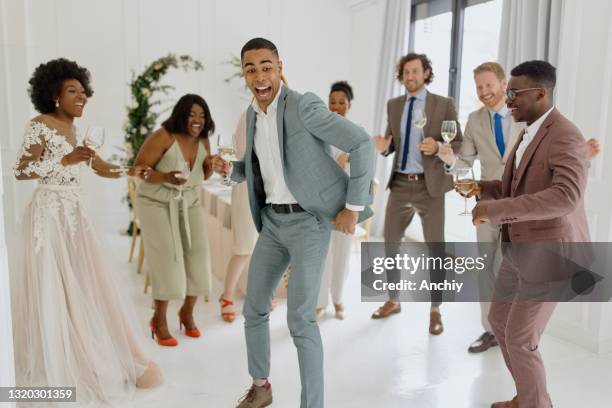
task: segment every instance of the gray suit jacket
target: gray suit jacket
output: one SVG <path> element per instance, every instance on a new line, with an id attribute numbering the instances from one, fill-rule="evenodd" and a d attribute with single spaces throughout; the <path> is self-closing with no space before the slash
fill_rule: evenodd
<path id="1" fill-rule="evenodd" d="M 452 99 L 428 92 L 425 109 L 427 122 L 423 130 L 424 138 L 431 137 L 437 141 L 442 142 L 441 131 L 441 125 L 444 120 L 457 120 L 457 114 Z M 446 173 L 443 162 L 435 155 L 429 156 L 422 154 L 422 163 L 424 170 L 426 187 L 430 196 L 438 197 L 453 189 L 452 176 Z M 389 100 L 387 104 L 387 127 L 385 135 L 392 134 L 392 142 L 388 150 L 382 154 L 388 155 L 396 151 L 401 145 L 401 120 L 406 100 L 406 94 Z M 462 141 L 462 136 L 459 124 L 457 124 L 457 135 L 451 143 L 454 152 L 458 151 Z M 389 189 L 396 173 L 397 163 L 401 154 L 395 154 L 392 172 L 387 187 Z"/>
<path id="2" fill-rule="evenodd" d="M 347 203 L 366 206 L 359 216 L 359 223 L 373 214 L 368 206 L 371 202 L 371 187 L 374 171 L 374 143 L 365 130 L 340 116 L 329 111 L 321 99 L 311 93 L 301 94 L 283 86 L 278 102 L 277 123 L 281 157 L 286 185 L 301 207 L 317 217 L 326 228 L 333 229 L 331 222 Z M 261 211 L 265 206 L 266 197 L 259 165 L 259 160 L 253 149 L 257 115 L 251 106 L 247 111 L 247 134 L 245 155 L 241 161 L 233 162 L 232 180 L 238 182 L 247 181 L 250 206 L 256 229 L 261 232 Z M 330 144 L 351 155 L 351 175 L 347 175 L 330 154 Z"/>
<path id="3" fill-rule="evenodd" d="M 501 156 L 497 147 L 491 124 L 490 114 L 486 107 L 482 107 L 469 115 L 465 130 L 463 141 L 460 150 L 458 159 L 454 169 L 461 167 L 472 167 L 474 161 L 477 157 L 481 163 L 481 180 L 501 180 L 505 164 L 514 146 L 518 140 L 518 136 L 525 127 L 525 123 L 518 123 L 510 116 L 510 134 L 503 158 Z"/>

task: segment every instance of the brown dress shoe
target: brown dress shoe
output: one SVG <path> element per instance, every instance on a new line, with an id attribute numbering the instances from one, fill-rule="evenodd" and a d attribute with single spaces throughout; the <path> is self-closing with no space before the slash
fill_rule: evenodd
<path id="1" fill-rule="evenodd" d="M 393 314 L 400 313 L 401 311 L 401 304 L 390 301 L 387 301 L 379 308 L 372 314 L 372 319 L 378 319 L 385 318 Z"/>
<path id="2" fill-rule="evenodd" d="M 511 401 L 499 402 L 493 403 L 490 408 L 519 408 L 517 395 Z"/>
<path id="3" fill-rule="evenodd" d="M 239 405 L 235 408 L 261 408 L 266 407 L 272 404 L 272 390 L 270 384 L 267 388 L 260 386 L 252 385 L 246 395 L 239 400 Z"/>
<path id="4" fill-rule="evenodd" d="M 472 343 L 468 349 L 469 353 L 480 353 L 485 351 L 494 346 L 498 346 L 498 342 L 493 334 L 489 332 L 484 332 L 476 341 Z"/>
<path id="5" fill-rule="evenodd" d="M 440 312 L 436 311 L 431 311 L 430 314 L 430 323 L 429 330 L 430 334 L 434 335 L 438 335 L 442 333 L 444 331 L 444 327 L 443 326 Z"/>

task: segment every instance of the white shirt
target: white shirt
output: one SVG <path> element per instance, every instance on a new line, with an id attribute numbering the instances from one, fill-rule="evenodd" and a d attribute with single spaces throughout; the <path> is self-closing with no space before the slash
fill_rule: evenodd
<path id="1" fill-rule="evenodd" d="M 514 164 L 515 162 L 515 168 L 518 168 L 523 155 L 525 151 L 539 130 L 541 126 L 548 116 L 552 111 L 555 108 L 553 107 L 545 113 L 539 118 L 526 128 L 522 139 L 517 149 Z"/>
<path id="2" fill-rule="evenodd" d="M 266 203 L 279 204 L 293 204 L 297 202 L 286 185 L 282 163 L 278 136 L 277 119 L 278 102 L 282 88 L 282 83 L 273 101 L 267 108 L 267 113 L 260 108 L 256 100 L 253 101 L 252 106 L 257 115 L 255 135 L 254 136 L 254 150 L 259 159 L 259 164 L 264 186 L 264 190 L 266 194 Z"/>

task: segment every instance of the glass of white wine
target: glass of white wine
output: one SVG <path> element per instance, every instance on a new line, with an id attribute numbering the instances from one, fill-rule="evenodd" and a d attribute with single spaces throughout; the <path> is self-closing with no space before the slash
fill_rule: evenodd
<path id="1" fill-rule="evenodd" d="M 234 140 L 233 133 L 231 137 L 224 137 L 219 134 L 217 141 L 217 149 L 218 153 L 222 159 L 229 162 L 237 159 L 234 146 Z M 222 184 L 226 186 L 230 186 L 234 184 L 228 175 L 223 178 Z"/>
<path id="2" fill-rule="evenodd" d="M 177 168 L 176 170 L 180 172 L 175 176 L 179 178 L 186 180 L 188 179 L 191 171 L 190 164 L 190 162 L 188 161 L 179 160 L 177 164 Z M 174 198 L 177 200 L 182 200 L 183 198 L 183 186 L 182 184 L 178 186 L 179 193 Z"/>
<path id="3" fill-rule="evenodd" d="M 471 167 L 462 167 L 455 170 L 455 187 L 464 197 L 465 203 L 464 212 L 458 214 L 464 216 L 471 215 L 467 208 L 467 194 L 474 190 L 476 186 L 476 182 L 474 179 L 474 175 L 473 171 Z"/>
<path id="4" fill-rule="evenodd" d="M 446 144 L 450 143 L 456 137 L 457 131 L 457 122 L 453 120 L 446 120 L 442 122 L 441 130 L 441 134 L 443 139 Z"/>
<path id="5" fill-rule="evenodd" d="M 105 137 L 105 132 L 104 128 L 95 126 L 88 126 L 86 132 L 84 140 L 84 145 L 92 150 L 96 151 L 102 147 L 104 143 Z M 93 158 L 91 158 L 89 162 L 89 167 L 92 168 L 92 164 Z"/>
<path id="6" fill-rule="evenodd" d="M 415 109 L 413 116 L 413 125 L 418 128 L 422 129 L 426 126 L 427 122 L 427 117 L 425 113 L 424 109 Z"/>

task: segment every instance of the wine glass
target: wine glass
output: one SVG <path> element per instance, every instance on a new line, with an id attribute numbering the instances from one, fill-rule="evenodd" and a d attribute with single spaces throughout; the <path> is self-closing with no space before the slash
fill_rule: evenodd
<path id="1" fill-rule="evenodd" d="M 422 129 L 426 126 L 427 122 L 427 118 L 424 109 L 415 109 L 413 116 L 413 125 L 418 128 Z"/>
<path id="2" fill-rule="evenodd" d="M 457 125 L 456 121 L 452 120 L 446 121 L 446 120 L 442 122 L 441 130 L 441 134 L 443 139 L 445 143 L 449 143 L 456 137 L 457 131 Z"/>
<path id="3" fill-rule="evenodd" d="M 95 126 L 89 126 L 86 131 L 86 135 L 84 139 L 84 145 L 90 148 L 95 151 L 99 150 L 103 146 L 105 138 L 105 132 L 104 128 Z M 92 168 L 93 156 L 89 162 L 89 167 Z"/>
<path id="4" fill-rule="evenodd" d="M 177 164 L 176 170 L 180 172 L 175 177 L 186 180 L 189 178 L 191 170 L 190 166 L 190 162 L 188 161 L 179 160 Z M 179 193 L 174 198 L 177 200 L 183 200 L 183 186 L 182 184 L 178 186 Z"/>
<path id="5" fill-rule="evenodd" d="M 229 137 L 224 137 L 219 133 L 217 140 L 217 150 L 219 154 L 223 160 L 228 161 L 236 160 L 235 150 L 234 145 L 234 139 L 233 134 Z M 226 186 L 230 186 L 234 184 L 229 175 L 224 177 L 222 184 Z"/>
<path id="6" fill-rule="evenodd" d="M 462 167 L 455 170 L 455 187 L 458 191 L 464 195 L 465 205 L 464 211 L 458 215 L 465 215 L 463 216 L 471 215 L 467 208 L 467 201 L 468 199 L 466 195 L 470 193 L 476 186 L 476 182 L 474 179 L 474 175 L 473 171 L 471 167 Z"/>

